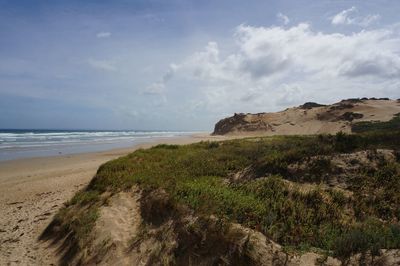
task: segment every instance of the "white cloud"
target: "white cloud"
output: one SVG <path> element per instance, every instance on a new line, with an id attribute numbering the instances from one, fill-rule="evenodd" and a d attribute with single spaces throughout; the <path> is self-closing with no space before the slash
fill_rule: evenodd
<path id="1" fill-rule="evenodd" d="M 97 38 L 109 38 L 111 35 L 111 33 L 109 32 L 98 32 L 96 35 Z"/>
<path id="2" fill-rule="evenodd" d="M 301 23 L 290 28 L 278 27 L 256 27 L 244 25 L 238 26 L 234 35 L 236 46 L 233 51 L 227 51 L 215 42 L 209 42 L 203 50 L 192 54 L 180 63 L 175 65 L 173 83 L 169 87 L 169 80 L 161 79 L 163 92 L 179 84 L 191 84 L 190 89 L 202 106 L 210 112 L 221 114 L 226 112 L 275 110 L 305 101 L 316 101 L 329 102 L 349 97 L 375 96 L 384 91 L 395 91 L 400 81 L 400 37 L 394 29 L 363 30 L 353 34 L 326 33 L 314 31 L 309 24 Z M 148 89 L 157 91 L 159 84 Z"/>
<path id="3" fill-rule="evenodd" d="M 374 23 L 380 19 L 380 15 L 379 14 L 375 14 L 373 15 L 368 15 L 360 20 L 358 23 L 361 27 L 362 26 L 366 27 Z"/>
<path id="4" fill-rule="evenodd" d="M 350 8 L 342 11 L 337 14 L 332 18 L 331 22 L 333 25 L 346 24 L 352 24 L 352 20 L 350 17 L 350 15 L 356 11 L 356 9 L 354 6 Z"/>
<path id="5" fill-rule="evenodd" d="M 142 92 L 145 94 L 154 95 L 158 95 L 164 93 L 165 85 L 163 82 L 156 82 L 146 87 L 146 89 Z"/>
<path id="6" fill-rule="evenodd" d="M 277 104 L 281 106 L 287 106 L 298 105 L 304 103 L 305 101 L 302 88 L 295 84 L 287 85 L 289 84 L 282 84 L 278 91 L 279 95 L 277 98 Z"/>
<path id="7" fill-rule="evenodd" d="M 366 27 L 372 24 L 380 19 L 380 14 L 368 15 L 364 17 L 360 16 L 355 16 L 358 12 L 357 8 L 353 6 L 353 7 L 350 8 L 342 11 L 337 14 L 331 18 L 331 23 L 334 25 L 356 25 L 364 27 Z"/>
<path id="8" fill-rule="evenodd" d="M 289 17 L 281 13 L 279 13 L 278 12 L 277 17 L 281 24 L 282 23 L 284 25 L 286 25 L 290 23 L 290 21 Z"/>
<path id="9" fill-rule="evenodd" d="M 96 69 L 107 71 L 117 71 L 117 67 L 115 66 L 115 62 L 108 60 L 103 60 L 89 59 L 87 62 L 90 66 Z"/>
<path id="10" fill-rule="evenodd" d="M 170 64 L 169 70 L 166 72 L 158 82 L 155 82 L 145 88 L 142 92 L 143 94 L 154 95 L 162 95 L 164 98 L 163 94 L 165 93 L 165 85 L 169 80 L 173 78 L 175 72 L 178 67 L 178 66 L 174 64 Z"/>

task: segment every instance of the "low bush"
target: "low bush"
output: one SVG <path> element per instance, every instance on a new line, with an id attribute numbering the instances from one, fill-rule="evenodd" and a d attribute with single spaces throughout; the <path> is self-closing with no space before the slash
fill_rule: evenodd
<path id="1" fill-rule="evenodd" d="M 342 259 L 346 259 L 353 255 L 358 253 L 365 254 L 369 252 L 371 256 L 376 256 L 380 254 L 380 250 L 384 248 L 399 248 L 400 238 L 400 228 L 399 224 L 393 224 L 389 226 L 385 226 L 383 223 L 376 220 L 369 220 L 364 223 L 351 228 L 336 239 L 333 246 L 334 250 L 333 255 Z"/>
<path id="2" fill-rule="evenodd" d="M 394 116 L 390 121 L 381 122 L 375 121 L 365 121 L 354 123 L 352 125 L 352 132 L 359 133 L 375 131 L 387 131 L 400 130 L 400 113 Z"/>

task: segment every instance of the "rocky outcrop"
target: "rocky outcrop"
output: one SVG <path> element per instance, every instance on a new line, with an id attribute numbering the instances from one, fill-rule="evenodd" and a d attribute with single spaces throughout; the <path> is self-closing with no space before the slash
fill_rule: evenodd
<path id="1" fill-rule="evenodd" d="M 223 119 L 218 122 L 215 126 L 213 134 L 216 135 L 224 135 L 228 133 L 238 131 L 238 132 L 245 131 L 251 132 L 258 131 L 272 131 L 274 130 L 272 125 L 266 122 L 261 119 L 248 119 L 253 116 L 262 118 L 263 114 L 255 114 L 255 115 L 239 113 L 235 113 L 234 116 Z"/>
<path id="2" fill-rule="evenodd" d="M 222 119 L 215 125 L 215 128 L 213 134 L 216 135 L 223 135 L 233 131 L 234 128 L 238 125 L 242 124 L 246 124 L 245 119 L 246 115 L 242 113 L 237 114 L 236 112 L 234 115 L 234 116 Z"/>

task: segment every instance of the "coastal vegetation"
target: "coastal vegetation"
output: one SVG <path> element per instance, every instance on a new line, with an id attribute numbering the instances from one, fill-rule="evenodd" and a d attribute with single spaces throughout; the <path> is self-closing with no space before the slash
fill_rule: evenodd
<path id="1" fill-rule="evenodd" d="M 394 115 L 394 116 L 391 120 L 387 121 L 367 121 L 359 122 L 352 124 L 352 132 L 360 133 L 363 132 L 373 131 L 390 130 L 400 130 L 400 113 L 398 113 Z"/>
<path id="2" fill-rule="evenodd" d="M 101 166 L 89 186 L 75 195 L 57 215 L 45 234 L 49 234 L 57 226 L 59 234 L 70 238 L 76 251 L 83 248 L 91 241 L 90 234 L 98 216 L 98 210 L 115 193 L 137 186 L 147 193 L 161 189 L 169 195 L 170 210 L 176 210 L 184 206 L 200 217 L 216 216 L 225 223 L 235 222 L 258 231 L 287 248 L 294 250 L 315 250 L 344 260 L 357 253 L 379 254 L 381 249 L 400 248 L 400 154 L 399 131 L 374 131 L 360 134 L 338 133 L 334 135 L 260 137 L 214 142 L 205 141 L 188 145 L 159 145 L 149 149 L 140 149 L 126 156 L 109 162 Z M 343 156 L 347 156 L 347 165 L 338 166 Z"/>

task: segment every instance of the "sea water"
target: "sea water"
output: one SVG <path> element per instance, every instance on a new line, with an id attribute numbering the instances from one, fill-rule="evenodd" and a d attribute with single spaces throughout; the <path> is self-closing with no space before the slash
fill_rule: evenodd
<path id="1" fill-rule="evenodd" d="M 98 131 L 92 130 L 30 130 L 0 129 L 0 160 L 8 160 L 20 158 L 37 157 L 90 152 L 101 151 L 117 148 L 123 148 L 146 142 L 150 142 L 161 139 L 165 139 L 183 136 L 187 136 L 195 132 L 154 131 L 137 131 L 133 130 L 119 131 L 108 131 L 102 130 Z"/>

